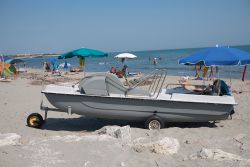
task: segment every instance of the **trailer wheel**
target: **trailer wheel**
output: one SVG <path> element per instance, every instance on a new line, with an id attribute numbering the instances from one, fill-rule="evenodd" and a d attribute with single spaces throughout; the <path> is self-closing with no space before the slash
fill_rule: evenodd
<path id="1" fill-rule="evenodd" d="M 154 116 L 150 117 L 147 121 L 146 119 L 145 125 L 145 128 L 151 130 L 158 130 L 164 128 L 164 123 L 161 118 L 160 118 L 156 116 Z"/>
<path id="2" fill-rule="evenodd" d="M 27 124 L 29 127 L 38 128 L 39 128 L 43 125 L 44 121 L 42 116 L 38 113 L 34 113 L 30 114 L 27 118 Z"/>

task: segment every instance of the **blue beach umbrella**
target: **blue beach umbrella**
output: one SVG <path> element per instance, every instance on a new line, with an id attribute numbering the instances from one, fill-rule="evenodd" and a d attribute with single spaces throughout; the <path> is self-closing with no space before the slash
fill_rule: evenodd
<path id="1" fill-rule="evenodd" d="M 77 56 L 78 58 L 81 57 L 107 57 L 108 55 L 108 54 L 101 51 L 92 49 L 84 48 L 79 48 L 81 49 L 74 50 L 63 54 L 58 57 L 58 59 L 64 59 L 71 58 Z"/>
<path id="2" fill-rule="evenodd" d="M 211 47 L 213 48 L 208 48 L 197 52 L 187 57 L 185 57 L 179 60 L 179 64 L 192 65 L 199 64 L 207 66 L 226 66 L 241 65 L 245 65 L 250 64 L 250 53 L 243 51 L 239 49 L 234 48 L 218 47 Z"/>
<path id="3" fill-rule="evenodd" d="M 56 63 L 57 63 L 57 58 L 53 57 L 49 57 L 51 58 L 48 58 L 48 61 L 53 64 Z"/>
<path id="4" fill-rule="evenodd" d="M 48 61 L 52 64 L 53 70 L 56 70 L 58 67 L 57 58 L 54 57 L 50 57 L 49 59 L 48 57 Z"/>

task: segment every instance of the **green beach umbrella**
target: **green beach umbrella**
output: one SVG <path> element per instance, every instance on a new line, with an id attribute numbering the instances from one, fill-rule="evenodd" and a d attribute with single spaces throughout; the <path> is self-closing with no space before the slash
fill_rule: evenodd
<path id="1" fill-rule="evenodd" d="M 108 54 L 101 51 L 92 49 L 84 48 L 79 48 L 81 49 L 74 50 L 63 54 L 58 57 L 58 59 L 64 59 L 71 58 L 77 56 L 78 58 L 81 57 L 107 57 L 108 55 Z"/>

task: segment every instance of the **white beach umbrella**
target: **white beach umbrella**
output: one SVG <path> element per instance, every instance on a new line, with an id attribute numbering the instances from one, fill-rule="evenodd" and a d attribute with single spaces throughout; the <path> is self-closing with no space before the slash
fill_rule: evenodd
<path id="1" fill-rule="evenodd" d="M 126 59 L 132 59 L 137 58 L 137 56 L 133 54 L 129 53 L 122 53 L 117 55 L 116 54 L 115 58 Z"/>

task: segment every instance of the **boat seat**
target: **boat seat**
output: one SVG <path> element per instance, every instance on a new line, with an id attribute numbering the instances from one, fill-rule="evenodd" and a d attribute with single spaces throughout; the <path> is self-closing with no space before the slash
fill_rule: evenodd
<path id="1" fill-rule="evenodd" d="M 117 94 L 128 95 L 143 96 L 147 96 L 149 95 L 148 91 L 138 88 L 128 88 L 123 85 L 123 84 L 116 75 L 108 73 L 106 75 L 105 83 L 106 81 L 107 92 L 110 94 Z"/>
<path id="2" fill-rule="evenodd" d="M 79 83 L 79 85 L 78 87 L 80 91 L 82 94 L 91 95 L 107 96 L 108 95 L 106 87 L 105 79 L 106 75 L 106 73 L 99 73 L 84 77 Z"/>
<path id="3" fill-rule="evenodd" d="M 111 94 L 117 94 L 126 96 L 127 95 L 146 96 L 148 95 L 148 92 L 139 88 L 129 88 L 125 87 L 118 77 L 116 75 L 109 73 L 102 73 L 100 74 L 96 74 L 88 76 L 87 76 L 80 81 L 78 87 L 80 91 L 80 93 L 88 95 L 92 95 L 107 96 Z"/>
<path id="4" fill-rule="evenodd" d="M 109 73 L 107 73 L 105 79 L 106 87 L 108 94 L 121 94 L 125 95 L 127 91 L 127 89 L 123 84 L 118 78 L 116 75 Z"/>

